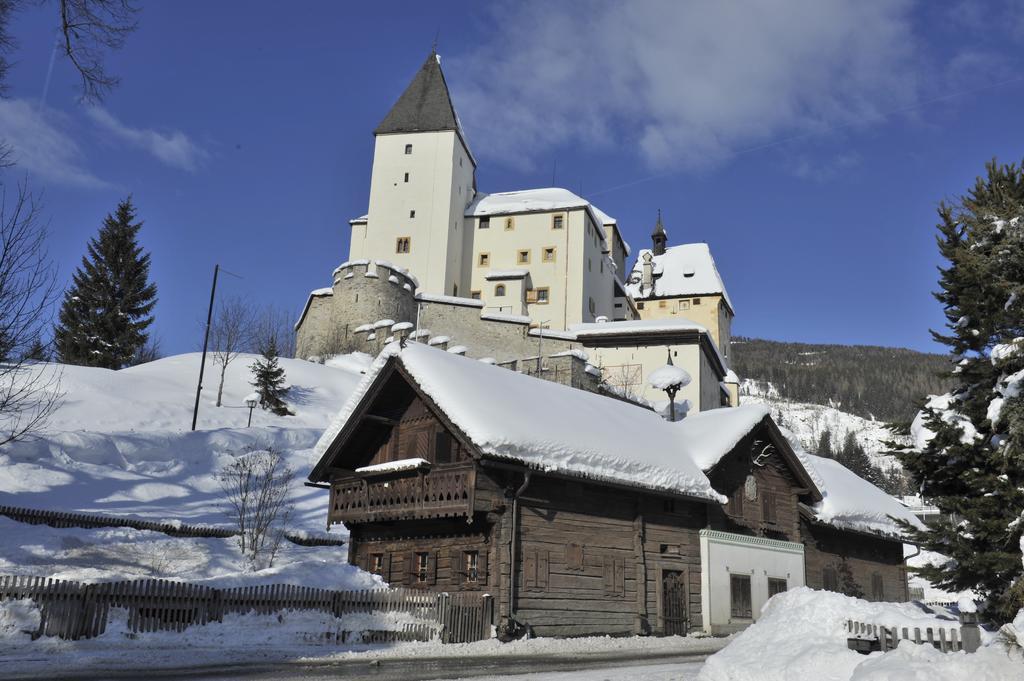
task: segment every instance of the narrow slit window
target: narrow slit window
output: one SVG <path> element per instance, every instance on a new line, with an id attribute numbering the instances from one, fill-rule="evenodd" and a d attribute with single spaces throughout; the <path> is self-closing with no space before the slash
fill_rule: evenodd
<path id="1" fill-rule="evenodd" d="M 419 552 L 415 554 L 416 567 L 415 578 L 418 583 L 425 583 L 428 581 L 429 571 L 429 554 L 425 552 Z"/>
<path id="2" fill-rule="evenodd" d="M 403 254 L 409 253 L 411 248 L 411 237 L 400 237 L 396 239 L 396 253 Z"/>
<path id="3" fill-rule="evenodd" d="M 404 172 L 404 182 L 407 183 L 409 182 L 410 177 L 410 173 L 406 172 L 405 174 Z"/>
<path id="4" fill-rule="evenodd" d="M 413 145 L 411 144 L 406 144 L 405 147 L 404 152 L 407 156 L 412 154 Z"/>

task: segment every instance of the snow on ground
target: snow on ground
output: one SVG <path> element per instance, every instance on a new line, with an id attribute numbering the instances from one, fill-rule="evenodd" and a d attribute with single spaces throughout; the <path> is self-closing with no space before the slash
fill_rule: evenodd
<path id="1" fill-rule="evenodd" d="M 371 360 L 366 354 L 337 357 L 323 365 L 299 360 L 281 359 L 291 391 L 287 399 L 296 415 L 283 418 L 257 408 L 252 414 L 253 427 L 246 428 L 249 411 L 243 399 L 252 392 L 250 366 L 256 355 L 241 355 L 227 367 L 222 407 L 215 406 L 220 371 L 208 355 L 196 432 L 190 430 L 200 355 L 192 352 L 119 371 L 73 366 L 62 366 L 63 403 L 39 438 L 0 447 L 0 505 L 117 515 L 191 524 L 226 525 L 223 496 L 215 475 L 223 464 L 251 448 L 279 447 L 294 472 L 293 497 L 296 507 L 291 529 L 315 534 L 324 532 L 327 491 L 302 486 L 314 462 L 312 448 L 321 432 L 358 383 Z M 2 526 L 20 539 L 14 550 L 4 550 L 0 571 L 13 572 L 59 573 L 68 578 L 105 578 L 161 574 L 159 557 L 140 556 L 137 562 L 113 559 L 105 569 L 97 558 L 79 560 L 72 549 L 111 542 L 130 546 L 129 530 L 61 530 L 29 525 L 27 534 L 6 523 Z M 176 539 L 150 533 L 132 535 L 156 554 L 180 552 L 185 563 L 197 556 L 191 568 L 165 574 L 198 579 L 228 576 L 233 540 Z M 294 562 L 311 561 L 304 569 L 292 564 L 291 574 L 316 573 L 318 561 L 338 560 L 343 547 L 304 548 L 287 545 L 284 553 Z M 45 548 L 32 559 L 32 537 L 39 537 Z M 328 583 L 337 575 L 329 571 L 310 586 Z"/>
<path id="2" fill-rule="evenodd" d="M 740 385 L 741 404 L 758 404 L 766 406 L 777 423 L 793 432 L 808 452 L 818 451 L 818 443 L 821 435 L 826 429 L 832 432 L 834 448 L 841 446 L 846 433 L 852 432 L 875 465 L 887 470 L 893 467 L 899 467 L 899 463 L 891 456 L 879 453 L 886 451 L 885 442 L 899 439 L 886 429 L 884 422 L 865 418 L 846 412 L 832 406 L 790 401 L 780 397 L 776 389 L 769 383 L 744 378 Z"/>
<path id="3" fill-rule="evenodd" d="M 974 654 L 956 653 L 944 654 L 921 649 L 929 646 L 903 642 L 895 652 L 862 655 L 847 649 L 846 619 L 881 625 L 914 628 L 949 628 L 958 626 L 955 621 L 940 620 L 911 604 L 870 602 L 834 593 L 801 587 L 778 595 L 769 600 L 756 623 L 741 633 L 726 648 L 708 659 L 698 678 L 702 681 L 791 681 L 795 679 L 821 681 L 940 681 L 969 678 L 973 681 L 993 681 L 1024 677 L 1024 658 L 1019 651 L 1008 651 L 997 641 L 989 641 L 989 646 Z"/>

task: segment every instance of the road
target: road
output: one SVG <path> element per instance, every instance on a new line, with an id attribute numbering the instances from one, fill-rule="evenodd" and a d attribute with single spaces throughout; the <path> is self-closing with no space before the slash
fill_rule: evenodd
<path id="1" fill-rule="evenodd" d="M 237 664 L 174 670 L 97 671 L 93 674 L 49 675 L 52 680 L 93 678 L 112 679 L 150 679 L 164 681 L 270 681 L 300 679 L 307 681 L 335 681 L 340 678 L 356 680 L 389 681 L 438 681 L 444 679 L 458 679 L 462 681 L 496 681 L 509 678 L 536 681 L 609 681 L 627 678 L 631 681 L 693 681 L 703 664 L 706 655 L 650 654 L 638 659 L 636 655 L 613 655 L 501 657 L 460 659 L 456 657 L 411 659 L 347 660 L 301 663 Z"/>

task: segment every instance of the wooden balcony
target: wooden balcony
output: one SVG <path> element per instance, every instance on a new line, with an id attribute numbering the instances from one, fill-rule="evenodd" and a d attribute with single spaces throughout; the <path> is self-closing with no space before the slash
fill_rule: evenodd
<path id="1" fill-rule="evenodd" d="M 407 519 L 423 519 L 453 517 L 467 517 L 472 514 L 475 482 L 475 468 L 472 464 L 425 471 L 421 470 L 375 477 L 355 476 L 336 479 L 331 484 L 328 523 L 358 523 Z"/>

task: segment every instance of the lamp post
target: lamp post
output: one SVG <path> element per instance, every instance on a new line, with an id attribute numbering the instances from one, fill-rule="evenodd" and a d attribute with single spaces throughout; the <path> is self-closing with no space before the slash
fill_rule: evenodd
<path id="1" fill-rule="evenodd" d="M 249 410 L 247 428 L 251 426 L 251 420 L 253 411 L 256 406 L 258 402 L 258 396 L 254 393 L 245 398 L 245 403 Z"/>
<path id="2" fill-rule="evenodd" d="M 675 421 L 675 395 L 692 380 L 688 372 L 679 367 L 675 367 L 672 359 L 671 348 L 668 348 L 667 365 L 652 372 L 649 377 L 649 383 L 653 388 L 665 391 L 669 398 L 670 420 Z"/>
<path id="3" fill-rule="evenodd" d="M 538 331 L 538 346 L 537 369 L 537 378 L 541 377 L 542 369 L 542 345 L 543 329 L 545 325 L 549 324 L 549 320 L 545 320 L 534 323 Z"/>

